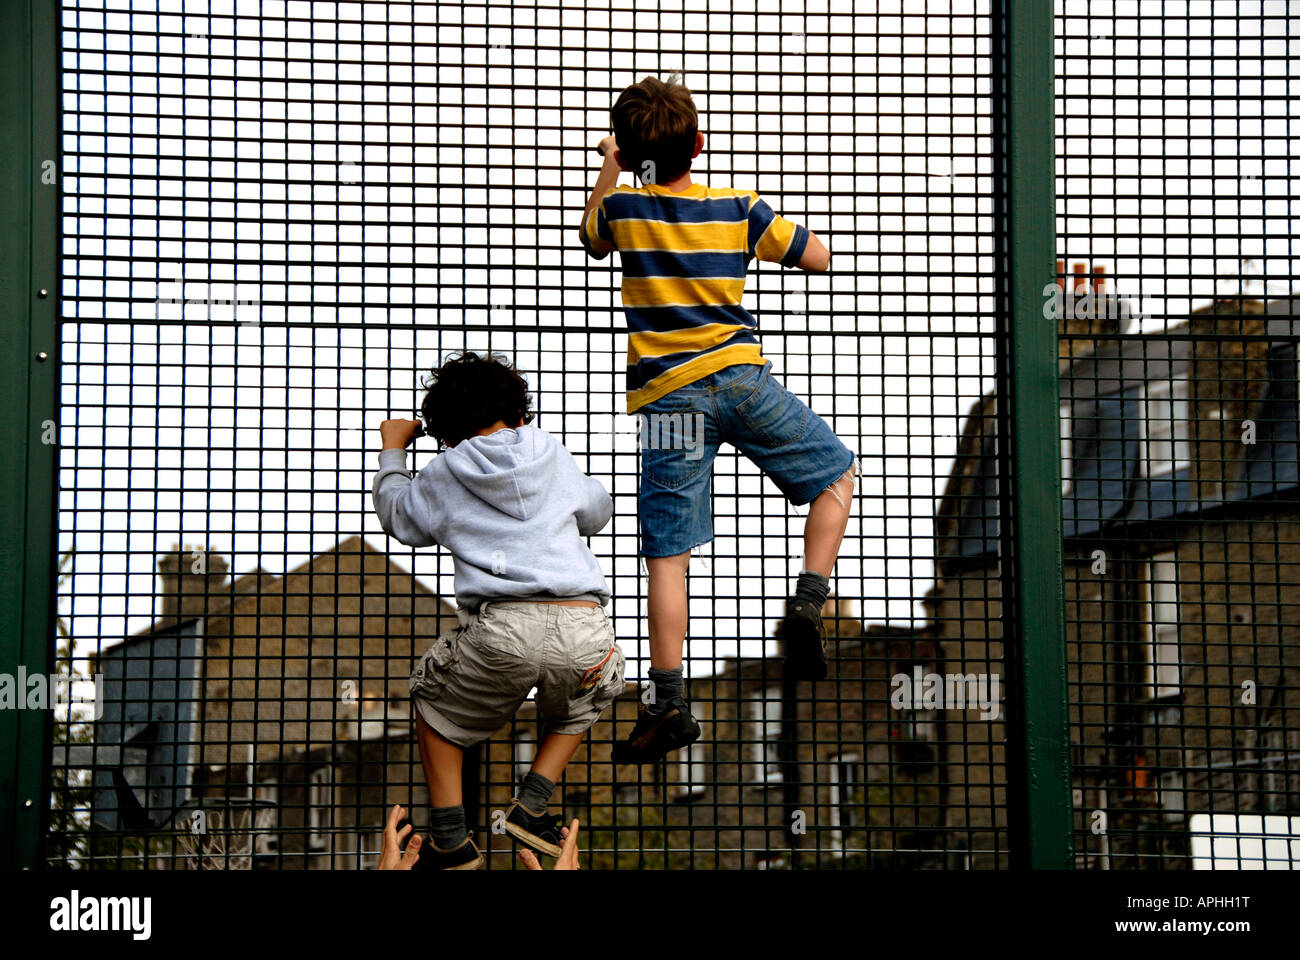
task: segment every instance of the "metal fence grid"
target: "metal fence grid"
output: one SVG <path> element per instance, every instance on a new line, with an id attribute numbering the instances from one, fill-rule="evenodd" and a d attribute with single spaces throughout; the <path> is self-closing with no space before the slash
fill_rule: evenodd
<path id="1" fill-rule="evenodd" d="M 1010 446 L 998 444 L 1011 345 L 1005 303 L 999 18 L 986 4 L 809 4 L 797 16 L 725 1 L 644 9 L 600 4 L 65 2 L 61 4 L 61 293 L 57 519 L 61 674 L 105 677 L 98 721 L 67 705 L 57 710 L 46 863 L 110 869 L 373 867 L 385 808 L 401 801 L 422 830 L 427 803 L 404 689 L 413 659 L 453 620 L 450 557 L 387 540 L 369 506 L 379 420 L 416 409 L 419 376 L 455 349 L 499 350 L 529 376 L 540 419 L 614 495 L 615 518 L 590 542 L 606 573 L 631 685 L 571 763 L 552 806 L 581 819 L 592 867 L 969 869 L 1007 866 L 1014 847 L 1016 760 L 1006 749 L 1023 693 L 1003 657 L 1012 579 L 1034 556 L 1007 555 Z M 1208 18 L 1098 2 L 1059 5 L 1055 21 L 1059 288 L 1047 278 L 1043 318 L 1059 321 L 1067 643 L 1075 866 L 1192 866 L 1208 840 L 1230 838 L 1237 860 L 1258 858 L 1296 803 L 1294 715 L 1286 711 L 1294 644 L 1295 363 L 1291 289 L 1289 178 L 1290 21 L 1282 4 L 1215 3 Z M 705 728 L 698 746 L 654 768 L 613 767 L 608 749 L 629 731 L 648 658 L 644 574 L 637 561 L 636 444 L 622 401 L 623 344 L 616 261 L 589 262 L 572 237 L 616 93 L 637 78 L 682 71 L 709 142 L 694 172 L 711 185 L 753 186 L 779 211 L 828 239 L 833 271 L 812 277 L 767 266 L 751 272 L 745 297 L 777 375 L 862 456 L 862 478 L 836 573 L 830 679 L 783 686 L 774 629 L 801 557 L 802 520 L 748 462 L 724 449 L 714 470 L 715 542 L 692 559 L 687 691 Z M 471 826 L 493 869 L 517 867 L 513 846 L 492 827 L 530 758 L 536 730 L 529 708 L 465 762 Z M 1249 418 L 1264 441 L 1233 446 L 1227 434 Z M 1255 288 L 1239 279 L 1248 259 L 1261 273 Z M 1152 459 L 1175 464 L 1158 484 Z M 1231 701 L 1256 683 L 1250 709 Z"/>
<path id="2" fill-rule="evenodd" d="M 1297 801 L 1296 713 L 1297 543 L 1295 257 L 1293 134 L 1296 10 L 1285 3 L 1067 5 L 1057 21 L 1058 220 L 1063 324 L 1060 353 L 1071 364 L 1061 379 L 1064 521 L 1077 863 L 1090 869 L 1294 868 Z"/>
<path id="3" fill-rule="evenodd" d="M 683 769 L 610 768 L 608 742 L 630 726 L 601 724 L 570 770 L 556 803 L 589 823 L 589 841 L 611 864 L 781 865 L 798 846 L 826 865 L 944 858 L 935 721 L 890 718 L 884 673 L 928 643 L 919 603 L 934 556 L 929 528 L 962 411 L 959 398 L 987 390 L 992 370 L 987 154 L 987 22 L 974 12 L 925 27 L 895 14 L 774 16 L 727 3 L 676 12 L 586 6 L 281 4 L 131 12 L 64 4 L 64 363 L 61 549 L 71 552 L 64 614 L 79 648 L 104 652 L 151 625 L 177 582 L 154 579 L 160 552 L 193 544 L 178 565 L 224 561 L 232 574 L 206 580 L 204 603 L 225 602 L 257 567 L 282 575 L 363 540 L 392 566 L 363 588 L 383 645 L 385 698 L 436 634 L 393 622 L 416 588 L 451 596 L 450 557 L 388 542 L 368 508 L 376 422 L 417 406 L 416 378 L 452 349 L 500 350 L 530 376 L 540 418 L 615 495 L 616 518 L 591 542 L 609 577 L 617 635 L 629 655 L 629 681 L 645 674 L 645 581 L 636 558 L 636 446 L 621 408 L 623 351 L 616 268 L 587 260 L 571 234 L 593 174 L 590 149 L 620 88 L 644 75 L 684 71 L 710 142 L 696 175 L 712 185 L 753 184 L 781 213 L 833 238 L 835 270 L 828 278 L 755 270 L 746 296 L 780 376 L 862 454 L 865 479 L 834 583 L 848 636 L 882 620 L 900 636 L 840 643 L 835 680 L 782 692 L 772 633 L 801 554 L 802 522 L 748 462 L 724 452 L 714 471 L 716 541 L 693 561 L 688 678 L 709 730 Z M 255 744 L 254 791 L 276 795 L 281 817 L 262 845 L 273 863 L 336 864 L 363 851 L 383 812 L 378 791 L 345 814 L 343 796 L 363 786 L 337 754 L 373 746 L 305 731 L 279 677 L 305 668 L 311 716 L 338 728 L 358 709 L 337 691 L 350 665 L 323 653 L 296 667 L 283 654 L 299 640 L 294 620 L 265 618 L 241 636 L 238 618 L 220 671 L 267 679 L 229 690 L 222 716 L 255 710 L 262 723 L 196 732 L 215 781 L 244 783 L 245 752 Z M 494 867 L 513 859 L 487 818 L 508 796 L 534 735 L 524 721 L 477 761 L 486 804 L 475 827 Z M 405 721 L 393 721 L 381 792 L 425 812 Z M 358 631 L 348 597 L 323 582 L 295 600 L 326 612 L 320 641 Z M 76 855 L 116 865 L 132 848 L 112 842 Z M 213 692 L 199 687 L 176 711 L 211 713 Z"/>

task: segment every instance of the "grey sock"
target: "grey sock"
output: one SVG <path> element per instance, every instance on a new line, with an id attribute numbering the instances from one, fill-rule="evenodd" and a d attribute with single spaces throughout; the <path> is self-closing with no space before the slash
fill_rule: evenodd
<path id="1" fill-rule="evenodd" d="M 794 598 L 806 601 L 813 605 L 819 614 L 829 595 L 830 590 L 828 578 L 814 571 L 804 570 L 799 573 Z"/>
<path id="2" fill-rule="evenodd" d="M 682 697 L 684 691 L 683 668 L 679 666 L 670 670 L 662 670 L 651 666 L 648 672 L 648 678 L 652 686 L 652 696 L 651 701 L 647 706 L 647 712 L 653 715 L 662 712 L 667 702 L 675 697 Z"/>
<path id="3" fill-rule="evenodd" d="M 535 814 L 545 813 L 555 788 L 555 783 L 534 771 L 530 771 L 524 778 L 517 793 L 517 797 L 521 804 L 529 811 Z"/>
<path id="4" fill-rule="evenodd" d="M 466 816 L 463 805 L 444 807 L 431 807 L 429 821 L 430 831 L 434 845 L 441 850 L 450 850 L 460 845 L 468 835 Z"/>

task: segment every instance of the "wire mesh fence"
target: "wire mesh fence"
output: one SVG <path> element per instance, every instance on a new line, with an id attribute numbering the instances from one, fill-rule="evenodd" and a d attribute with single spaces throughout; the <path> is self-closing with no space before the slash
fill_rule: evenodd
<path id="1" fill-rule="evenodd" d="M 613 592 L 609 611 L 628 662 L 626 692 L 589 732 L 552 804 L 579 821 L 593 868 L 988 868 L 1009 865 L 1005 705 L 1022 696 L 1005 671 L 999 518 L 1010 478 L 997 427 L 1008 333 L 999 298 L 995 13 L 985 3 L 806 5 L 796 16 L 734 1 L 673 6 L 240 2 L 66 1 L 60 5 L 62 307 L 58 438 L 59 672 L 93 704 L 56 707 L 47 864 L 102 869 L 373 868 L 388 807 L 401 802 L 423 832 L 428 804 L 406 686 L 415 659 L 456 622 L 451 556 L 386 538 L 369 502 L 381 419 L 414 416 L 426 372 L 455 350 L 499 351 L 527 375 L 542 426 L 612 493 L 615 516 L 590 542 Z M 1289 213 L 1291 19 L 1284 4 L 1215 3 L 1209 17 L 1183 7 L 1089 3 L 1056 14 L 1058 279 L 1044 290 L 1044 321 L 1058 326 L 1075 864 L 1089 869 L 1287 864 L 1297 798 L 1294 686 L 1297 403 Z M 631 730 L 648 665 L 646 573 L 638 558 L 636 426 L 623 411 L 625 341 L 616 262 L 589 260 L 574 235 L 616 94 L 641 76 L 677 73 L 692 90 L 707 143 L 691 174 L 709 185 L 756 189 L 779 213 L 825 236 L 833 258 L 827 275 L 753 265 L 744 298 L 776 374 L 859 455 L 862 472 L 827 611 L 831 676 L 815 684 L 783 681 L 777 625 L 803 554 L 802 516 L 749 461 L 724 446 L 713 469 L 714 540 L 692 555 L 686 678 L 704 737 L 656 766 L 614 765 L 610 748 Z M 464 761 L 469 822 L 491 869 L 519 865 L 499 818 L 537 751 L 534 703 Z M 436 453 L 417 441 L 414 469 Z"/>
<path id="2" fill-rule="evenodd" d="M 1215 4 L 1105 10 L 1069 8 L 1058 22 L 1058 203 L 1063 309 L 1061 411 L 1077 856 L 1080 867 L 1141 869 L 1294 867 L 1296 857 L 1295 645 L 1296 637 L 1296 360 L 1294 222 L 1284 198 L 1294 190 L 1289 120 L 1294 110 L 1295 11 L 1283 4 Z"/>

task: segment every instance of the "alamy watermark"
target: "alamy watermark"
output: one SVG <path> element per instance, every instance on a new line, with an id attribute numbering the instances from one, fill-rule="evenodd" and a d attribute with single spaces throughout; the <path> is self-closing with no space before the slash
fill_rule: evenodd
<path id="1" fill-rule="evenodd" d="M 1103 291 L 1090 285 L 1083 286 L 1076 290 L 1065 290 L 1054 282 L 1044 286 L 1042 293 L 1044 300 L 1042 311 L 1044 319 L 1058 321 L 1063 314 L 1075 319 L 1120 320 L 1128 319 L 1135 321 L 1143 320 L 1143 315 L 1132 301 Z"/>
<path id="2" fill-rule="evenodd" d="M 222 319 L 222 315 L 229 311 L 229 319 L 238 321 L 243 325 L 258 325 L 257 310 L 262 305 L 259 300 L 210 297 L 202 298 L 177 298 L 159 297 L 154 305 L 161 315 L 161 308 L 179 305 L 181 318 L 184 318 L 189 307 L 190 319 L 209 320 Z"/>
<path id="3" fill-rule="evenodd" d="M 54 897 L 50 903 L 50 930 L 58 932 L 129 932 L 134 940 L 148 940 L 151 936 L 151 898 L 147 896 L 125 896 L 121 897 L 82 895 L 78 889 L 72 889 L 68 897 Z"/>
<path id="4" fill-rule="evenodd" d="M 93 678 L 95 693 L 93 700 L 77 699 L 72 696 L 72 685 L 82 680 L 64 675 L 47 675 L 40 673 L 28 673 L 24 665 L 19 665 L 17 676 L 0 672 L 0 709 L 46 710 L 70 707 L 75 704 L 93 704 L 93 717 L 96 721 L 102 717 L 104 700 L 103 690 L 104 682 L 103 673 L 96 673 Z"/>
<path id="5" fill-rule="evenodd" d="M 891 678 L 892 693 L 891 704 L 895 710 L 912 709 L 980 709 L 982 720 L 996 720 L 1000 714 L 1000 676 L 996 674 L 941 674 L 924 672 L 920 666 L 915 666 L 911 675 L 900 673 Z"/>
<path id="6" fill-rule="evenodd" d="M 681 449 L 686 451 L 685 459 L 694 461 L 702 458 L 705 433 L 705 419 L 703 413 L 670 413 L 631 414 L 635 421 L 639 447 L 643 450 L 650 449 L 662 450 Z"/>
<path id="7" fill-rule="evenodd" d="M 170 276 L 159 278 L 159 294 L 168 286 L 178 295 L 172 296 L 160 295 L 155 301 L 155 316 L 157 320 L 174 319 L 197 321 L 216 321 L 227 320 L 237 322 L 242 326 L 259 326 L 262 304 L 260 300 L 212 296 L 214 286 L 231 284 L 214 281 L 186 281 L 178 272 Z M 184 297 L 186 285 L 210 295 L 197 297 Z"/>
<path id="8" fill-rule="evenodd" d="M 593 414 L 592 432 L 593 450 L 604 452 L 629 452 L 633 447 L 639 451 L 652 450 L 683 450 L 687 461 L 698 461 L 703 458 L 707 439 L 705 415 L 701 412 L 688 411 L 673 413 Z"/>

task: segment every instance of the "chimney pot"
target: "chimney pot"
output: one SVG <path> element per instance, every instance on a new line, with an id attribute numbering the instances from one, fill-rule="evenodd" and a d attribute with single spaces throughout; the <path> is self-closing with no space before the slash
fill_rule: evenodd
<path id="1" fill-rule="evenodd" d="M 227 574 L 230 566 L 222 556 L 203 547 L 188 545 L 183 549 L 175 543 L 171 550 L 159 554 L 158 569 L 162 584 L 162 620 L 177 619 L 184 620 L 205 615 L 209 607 L 215 605 L 228 591 Z M 201 573 L 193 572 L 200 553 L 202 561 Z"/>

